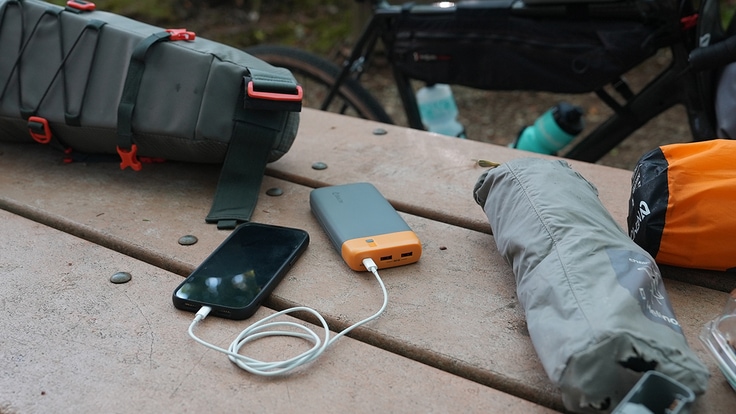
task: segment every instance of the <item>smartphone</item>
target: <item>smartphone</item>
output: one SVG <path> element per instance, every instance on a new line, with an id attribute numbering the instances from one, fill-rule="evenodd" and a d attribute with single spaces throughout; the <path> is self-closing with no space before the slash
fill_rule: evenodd
<path id="1" fill-rule="evenodd" d="M 265 298 L 271 293 L 309 244 L 309 236 L 307 232 L 299 229 L 247 222 L 237 227 L 212 254 L 207 257 L 176 289 L 173 294 L 173 304 L 177 309 L 196 312 L 204 305 L 213 308 L 210 314 L 231 319 L 245 319 L 253 315 Z"/>
<path id="2" fill-rule="evenodd" d="M 329 237 L 333 245 L 351 269 L 359 271 L 366 271 L 362 261 L 366 258 L 372 258 L 379 268 L 388 268 L 418 262 L 423 251 L 420 240 L 394 208 L 371 183 L 354 183 L 315 189 L 310 192 L 310 207 L 313 213 Z"/>

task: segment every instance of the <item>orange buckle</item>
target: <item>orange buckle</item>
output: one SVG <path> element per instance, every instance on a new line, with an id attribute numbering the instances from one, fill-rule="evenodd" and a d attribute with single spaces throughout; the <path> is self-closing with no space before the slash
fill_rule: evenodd
<path id="1" fill-rule="evenodd" d="M 69 0 L 66 4 L 68 7 L 82 11 L 91 11 L 95 10 L 96 6 L 95 3 L 81 0 Z"/>
<path id="2" fill-rule="evenodd" d="M 121 158 L 120 168 L 123 170 L 128 167 L 135 171 L 139 171 L 143 168 L 141 164 L 137 157 L 137 145 L 133 144 L 130 150 L 121 149 L 118 145 L 117 151 Z"/>
<path id="3" fill-rule="evenodd" d="M 271 92 L 267 92 L 255 91 L 252 79 L 248 84 L 247 88 L 247 92 L 248 96 L 252 98 L 270 100 L 275 101 L 298 102 L 302 101 L 303 95 L 303 90 L 300 85 L 296 85 L 297 93 L 295 94 L 288 94 Z"/>
<path id="4" fill-rule="evenodd" d="M 196 36 L 195 32 L 189 31 L 183 28 L 181 29 L 166 29 L 165 31 L 169 33 L 171 41 L 181 41 L 179 40 L 191 41 L 195 40 Z"/>
<path id="5" fill-rule="evenodd" d="M 28 126 L 29 132 L 32 138 L 36 141 L 42 144 L 48 144 L 52 138 L 52 134 L 48 122 L 45 118 L 34 116 L 28 117 Z"/>

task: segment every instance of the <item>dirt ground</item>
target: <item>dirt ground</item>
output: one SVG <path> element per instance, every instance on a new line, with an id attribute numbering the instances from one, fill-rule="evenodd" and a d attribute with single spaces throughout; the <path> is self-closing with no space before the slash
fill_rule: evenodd
<path id="1" fill-rule="evenodd" d="M 513 141 L 523 127 L 532 123 L 540 115 L 558 102 L 565 101 L 582 107 L 584 111 L 585 134 L 608 117 L 613 112 L 592 93 L 576 95 L 564 95 L 536 92 L 501 92 L 476 90 L 457 86 L 453 87 L 460 113 L 459 121 L 466 127 L 467 138 L 506 146 Z M 302 31 L 299 44 L 307 45 L 319 30 L 310 27 L 304 14 L 286 16 L 282 13 L 268 13 L 267 9 L 259 15 L 257 21 L 251 20 L 253 16 L 247 5 L 225 4 L 214 8 L 203 8 L 187 19 L 188 27 L 197 29 L 198 35 L 240 47 L 244 47 L 258 42 L 269 43 L 278 43 L 277 28 L 292 20 L 299 24 L 288 23 L 289 30 Z M 638 159 L 646 152 L 660 145 L 692 140 L 684 108 L 678 106 L 671 109 L 650 122 L 600 160 L 601 164 L 632 170 Z M 386 64 L 378 59 L 363 78 L 363 85 L 375 95 L 398 124 L 404 124 L 402 110 Z M 635 92 L 669 63 L 668 53 L 664 52 L 654 57 L 624 77 Z M 334 59 L 337 51 L 349 48 L 349 41 L 345 44 L 339 44 L 322 55 Z M 258 30 L 244 40 L 236 35 L 254 27 Z M 479 154 L 479 158 L 492 159 L 492 150 L 489 146 L 489 154 Z M 324 11 L 340 16 L 334 8 Z"/>

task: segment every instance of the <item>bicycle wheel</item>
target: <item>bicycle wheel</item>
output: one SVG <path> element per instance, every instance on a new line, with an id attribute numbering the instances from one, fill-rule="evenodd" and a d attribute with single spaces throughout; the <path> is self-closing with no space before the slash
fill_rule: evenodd
<path id="1" fill-rule="evenodd" d="M 307 107 L 320 109 L 323 103 L 341 70 L 338 66 L 327 60 L 310 52 L 288 46 L 268 45 L 260 45 L 243 49 L 248 53 L 272 65 L 285 68 L 290 70 L 304 90 L 303 105 Z M 372 95 L 354 79 L 348 78 L 343 83 L 327 109 L 328 111 L 386 123 L 394 123 L 391 118 Z"/>

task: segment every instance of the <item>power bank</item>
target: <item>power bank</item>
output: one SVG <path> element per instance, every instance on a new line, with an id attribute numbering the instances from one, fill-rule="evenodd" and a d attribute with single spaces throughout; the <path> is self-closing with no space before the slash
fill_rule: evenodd
<path id="1" fill-rule="evenodd" d="M 310 206 L 313 213 L 328 235 L 333 245 L 351 269 L 358 271 L 366 271 L 362 259 L 371 258 L 379 268 L 388 268 L 418 262 L 422 252 L 421 242 L 412 230 L 380 192 L 371 183 L 355 183 L 350 184 L 325 187 L 312 190 L 310 194 Z"/>

